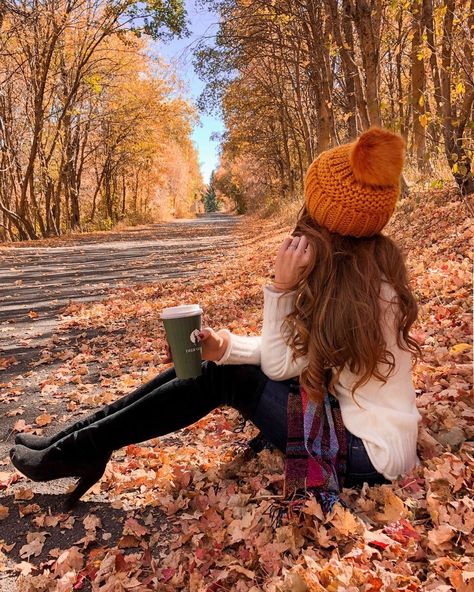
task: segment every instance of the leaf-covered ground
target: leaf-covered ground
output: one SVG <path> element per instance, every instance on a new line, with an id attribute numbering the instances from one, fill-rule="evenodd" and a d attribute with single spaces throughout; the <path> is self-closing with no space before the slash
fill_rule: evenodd
<path id="1" fill-rule="evenodd" d="M 103 479 L 86 495 L 76 511 L 66 514 L 60 511 L 56 496 L 17 474 L 6 457 L 0 467 L 0 533 L 6 523 L 28 534 L 20 547 L 2 534 L 3 574 L 16 570 L 19 591 L 141 591 L 264 592 L 433 590 L 442 592 L 474 590 L 473 532 L 474 526 L 473 476 L 474 468 L 472 382 L 472 206 L 444 192 L 429 192 L 402 203 L 388 230 L 406 250 L 414 288 L 421 308 L 415 332 L 425 355 L 413 372 L 422 420 L 419 439 L 420 466 L 391 485 L 343 490 L 349 509 L 339 506 L 325 519 L 316 501 L 287 505 L 281 501 L 283 458 L 279 452 L 266 450 L 250 456 L 245 444 L 257 431 L 252 425 L 244 425 L 236 411 L 221 408 L 190 427 L 172 435 L 115 452 Z M 37 364 L 47 371 L 38 392 L 45 409 L 33 422 L 22 421 L 21 377 L 2 384 L 2 395 L 18 402 L 17 430 L 51 433 L 78 416 L 129 391 L 168 367 L 159 363 L 165 337 L 158 315 L 161 308 L 185 302 L 199 302 L 205 311 L 203 323 L 216 328 L 226 327 L 240 334 L 258 334 L 262 327 L 263 285 L 270 280 L 277 248 L 291 227 L 246 217 L 235 230 L 237 251 L 209 264 L 199 279 L 175 280 L 158 285 L 119 290 L 107 300 L 92 304 L 72 304 L 64 314 L 59 336 L 75 330 L 82 337 L 67 349 L 46 348 Z M 58 401 L 66 405 L 68 413 L 55 413 Z M 78 526 L 81 536 L 68 536 Z"/>

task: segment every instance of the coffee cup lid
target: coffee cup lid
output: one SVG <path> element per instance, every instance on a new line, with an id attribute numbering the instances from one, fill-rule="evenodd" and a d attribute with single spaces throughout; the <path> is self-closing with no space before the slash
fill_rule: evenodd
<path id="1" fill-rule="evenodd" d="M 185 317 L 203 313 L 203 311 L 199 304 L 191 304 L 187 305 L 182 305 L 171 307 L 167 307 L 163 309 L 160 315 L 160 319 L 168 319 Z"/>

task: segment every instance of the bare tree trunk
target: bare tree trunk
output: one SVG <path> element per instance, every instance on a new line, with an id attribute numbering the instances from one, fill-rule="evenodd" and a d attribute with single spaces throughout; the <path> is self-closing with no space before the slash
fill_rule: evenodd
<path id="1" fill-rule="evenodd" d="M 412 114 L 413 138 L 417 165 L 420 170 L 424 170 L 426 163 L 426 135 L 425 128 L 427 122 L 421 121 L 425 116 L 424 96 L 425 84 L 425 73 L 423 60 L 419 58 L 418 54 L 422 45 L 423 25 L 421 15 L 421 7 L 416 3 L 412 8 L 412 24 L 413 34 L 411 52 L 411 92 Z"/>
<path id="2" fill-rule="evenodd" d="M 328 149 L 335 139 L 334 124 L 334 115 L 332 107 L 332 77 L 330 73 L 329 47 L 324 43 L 326 26 L 323 11 L 317 0 L 307 0 L 308 23 L 305 27 L 307 33 L 309 45 L 310 78 L 312 82 L 312 86 L 316 99 L 316 110 L 319 115 L 317 142 L 318 152 Z"/>
<path id="3" fill-rule="evenodd" d="M 125 173 L 122 173 L 122 217 L 124 217 L 126 212 L 126 182 Z"/>
<path id="4" fill-rule="evenodd" d="M 334 37 L 338 46 L 338 50 L 341 56 L 341 61 L 344 74 L 344 79 L 346 90 L 347 108 L 346 112 L 348 116 L 347 122 L 349 137 L 352 139 L 356 137 L 358 132 L 357 125 L 357 115 L 358 109 L 357 102 L 356 87 L 357 81 L 360 85 L 359 73 L 351 52 L 353 51 L 352 46 L 345 42 L 342 32 L 340 15 L 337 0 L 324 0 L 328 14 L 328 19 L 331 25 Z M 352 25 L 349 20 L 345 11 L 342 16 L 344 22 L 344 33 L 352 38 Z"/>
<path id="5" fill-rule="evenodd" d="M 380 40 L 381 11 L 382 7 L 381 0 L 354 0 L 354 5 L 353 18 L 358 34 L 359 41 L 365 77 L 365 93 L 367 100 L 369 119 L 371 125 L 381 125 L 380 101 L 379 96 Z"/>
<path id="6" fill-rule="evenodd" d="M 463 142 L 464 131 L 467 123 L 472 116 L 474 100 L 474 89 L 471 81 L 469 92 L 467 92 L 460 112 L 457 114 L 452 103 L 451 88 L 452 35 L 456 0 L 446 0 L 446 10 L 443 25 L 442 58 L 441 81 L 442 109 L 444 124 L 445 154 L 459 188 L 463 194 L 470 194 L 474 192 L 474 178 L 471 170 L 473 161 L 466 151 Z"/>

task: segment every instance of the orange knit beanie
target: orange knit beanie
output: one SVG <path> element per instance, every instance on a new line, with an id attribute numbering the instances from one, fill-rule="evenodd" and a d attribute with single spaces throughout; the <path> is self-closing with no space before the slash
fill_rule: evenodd
<path id="1" fill-rule="evenodd" d="M 335 233 L 360 237 L 367 237 L 378 233 L 388 222 L 393 212 L 400 193 L 400 178 L 405 156 L 405 143 L 401 136 L 390 131 L 376 127 L 372 127 L 353 142 L 339 146 L 321 153 L 311 164 L 305 176 L 304 188 L 305 202 L 309 213 L 318 224 Z"/>

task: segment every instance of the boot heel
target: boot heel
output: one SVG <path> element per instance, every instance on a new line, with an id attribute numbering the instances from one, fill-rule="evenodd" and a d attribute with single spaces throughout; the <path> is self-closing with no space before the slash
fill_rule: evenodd
<path id="1" fill-rule="evenodd" d="M 63 507 L 65 511 L 68 511 L 74 507 L 80 499 L 94 484 L 100 480 L 104 473 L 107 462 L 100 469 L 89 474 L 81 476 L 77 482 L 75 489 L 69 494 L 64 502 Z"/>

